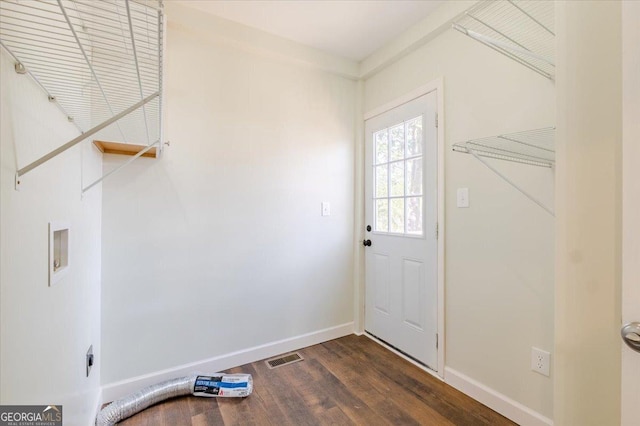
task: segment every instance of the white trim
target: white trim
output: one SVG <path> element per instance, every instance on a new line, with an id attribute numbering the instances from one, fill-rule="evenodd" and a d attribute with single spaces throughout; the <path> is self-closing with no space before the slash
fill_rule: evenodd
<path id="1" fill-rule="evenodd" d="M 454 1 L 447 1 L 437 8 L 425 18 L 407 29 L 382 47 L 360 62 L 359 71 L 360 78 L 367 79 L 377 74 L 441 35 L 451 28 L 451 23 L 455 22 L 464 12 L 475 4 L 477 0 L 458 0 Z"/>
<path id="2" fill-rule="evenodd" d="M 520 425 L 525 426 L 549 426 L 553 425 L 553 421 L 537 412 L 512 399 L 461 373 L 449 367 L 445 367 L 445 383 L 455 388 L 469 396 Z"/>
<path id="3" fill-rule="evenodd" d="M 364 82 L 361 80 L 356 83 L 356 108 L 354 120 L 356 124 L 355 128 L 354 161 L 354 259 L 353 271 L 354 291 L 354 331 L 361 334 L 364 330 L 365 312 L 365 267 L 364 262 L 365 256 L 364 247 L 362 243 L 366 234 L 365 229 L 365 177 L 364 173 L 365 167 L 365 134 L 364 121 L 361 121 L 364 96 Z"/>
<path id="4" fill-rule="evenodd" d="M 413 100 L 429 93 L 442 87 L 443 78 L 438 78 L 406 94 L 370 111 L 364 113 L 364 121 L 368 120 L 374 117 L 396 108 Z M 438 111 L 439 115 L 443 111 Z"/>
<path id="5" fill-rule="evenodd" d="M 197 9 L 177 1 L 164 1 L 165 11 L 164 16 L 171 31 L 186 31 L 182 36 L 197 37 L 200 43 L 209 43 L 241 51 L 267 59 L 287 64 L 320 71 L 355 81 L 360 79 L 359 65 L 357 61 L 337 56 L 312 47 L 307 46 L 279 36 L 217 16 L 205 13 Z"/>
<path id="6" fill-rule="evenodd" d="M 640 298 L 640 285 L 637 280 L 640 269 L 640 250 L 639 237 L 640 226 L 637 221 L 640 210 L 640 191 L 637 186 L 640 173 L 637 168 L 637 163 L 640 158 L 640 125 L 638 118 L 640 111 L 640 53 L 637 42 L 640 35 L 640 2 L 622 2 L 622 34 L 623 40 L 622 57 L 623 77 L 622 90 L 623 96 L 622 115 L 623 119 L 622 136 L 622 266 L 622 287 L 621 296 L 622 324 L 640 320 L 640 307 L 637 302 Z M 640 393 L 640 356 L 623 343 L 619 343 L 622 347 L 621 354 L 621 425 L 626 426 L 637 425 L 638 419 L 637 410 Z"/>
<path id="7" fill-rule="evenodd" d="M 403 359 L 409 362 L 415 366 L 426 372 L 435 378 L 441 381 L 445 381 L 439 374 L 428 367 L 418 362 L 384 342 L 378 339 L 366 332 L 363 333 L 353 333 L 359 336 L 363 335 L 375 342 L 386 349 L 392 352 Z"/>
<path id="8" fill-rule="evenodd" d="M 159 382 L 187 375 L 195 372 L 214 373 L 238 366 L 254 362 L 277 355 L 353 334 L 353 321 L 341 325 L 289 338 L 222 355 L 199 361 L 135 377 L 130 379 L 108 384 L 102 387 L 102 399 L 108 402 L 121 398 L 145 387 Z"/>
<path id="9" fill-rule="evenodd" d="M 446 237 L 445 202 L 445 118 L 444 91 L 444 79 L 440 78 L 423 87 L 427 91 L 432 85 L 436 87 L 438 124 L 437 131 L 437 165 L 438 169 L 437 182 L 437 201 L 438 205 L 437 218 L 439 235 L 437 244 L 438 260 L 437 272 L 438 314 L 438 373 L 443 379 L 445 372 L 445 358 L 446 354 L 445 347 L 445 296 L 445 275 L 446 271 L 445 266 L 445 241 Z"/>
<path id="10" fill-rule="evenodd" d="M 437 359 L 438 357 L 437 374 L 444 379 L 445 359 L 445 242 L 446 235 L 445 218 L 445 136 L 444 79 L 440 77 L 390 102 L 363 114 L 363 122 L 436 90 L 438 123 L 437 132 L 437 165 L 438 169 L 437 182 L 437 201 L 438 205 L 437 218 L 439 233 L 437 245 L 438 258 L 437 273 L 438 321 L 437 325 L 438 339 Z M 363 279 L 361 298 L 362 309 L 364 309 L 365 298 L 364 282 L 365 278 L 363 273 Z M 363 131 L 361 143 L 363 147 L 365 136 Z M 364 198 L 360 201 L 362 205 L 362 211 L 364 211 Z M 364 187 L 364 176 L 359 184 Z M 364 167 L 364 155 L 361 161 Z M 361 323 L 364 324 L 364 317 Z"/>

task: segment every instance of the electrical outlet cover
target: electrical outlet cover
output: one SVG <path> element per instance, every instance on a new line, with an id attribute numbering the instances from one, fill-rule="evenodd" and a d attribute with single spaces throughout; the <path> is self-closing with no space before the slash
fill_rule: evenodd
<path id="1" fill-rule="evenodd" d="M 531 356 L 531 369 L 536 372 L 545 376 L 550 377 L 550 358 L 551 354 L 549 352 L 542 350 L 538 348 L 532 347 Z"/>

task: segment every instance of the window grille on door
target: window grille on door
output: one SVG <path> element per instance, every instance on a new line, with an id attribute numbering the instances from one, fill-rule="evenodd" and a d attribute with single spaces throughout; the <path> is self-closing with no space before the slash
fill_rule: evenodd
<path id="1" fill-rule="evenodd" d="M 420 116 L 378 131 L 373 134 L 374 154 L 373 164 L 374 192 L 375 232 L 383 233 L 412 235 L 419 236 L 423 235 L 423 120 Z"/>

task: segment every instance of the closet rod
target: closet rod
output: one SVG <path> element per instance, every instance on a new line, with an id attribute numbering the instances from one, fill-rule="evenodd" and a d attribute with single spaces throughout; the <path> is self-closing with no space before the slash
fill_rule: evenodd
<path id="1" fill-rule="evenodd" d="M 529 199 L 555 218 L 555 214 L 553 210 L 548 207 L 543 203 L 536 198 L 520 187 L 491 165 L 480 157 L 474 150 L 467 147 L 467 151 L 480 162 L 492 171 L 502 179 Z"/>
<path id="2" fill-rule="evenodd" d="M 160 95 L 159 91 L 138 102 L 132 106 L 82 134 L 58 148 L 54 150 L 28 165 L 18 170 L 15 176 L 19 177 L 34 169 L 52 158 L 74 146 L 85 139 L 124 117 Z"/>

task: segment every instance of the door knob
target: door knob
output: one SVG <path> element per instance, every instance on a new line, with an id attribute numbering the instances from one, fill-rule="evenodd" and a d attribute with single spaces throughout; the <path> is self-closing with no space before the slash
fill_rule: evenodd
<path id="1" fill-rule="evenodd" d="M 625 343 L 632 349 L 637 352 L 640 352 L 640 322 L 633 322 L 627 324 L 622 327 L 621 332 L 622 337 Z"/>
<path id="2" fill-rule="evenodd" d="M 366 246 L 371 246 L 372 244 L 371 240 L 367 239 L 363 241 L 363 245 Z"/>

